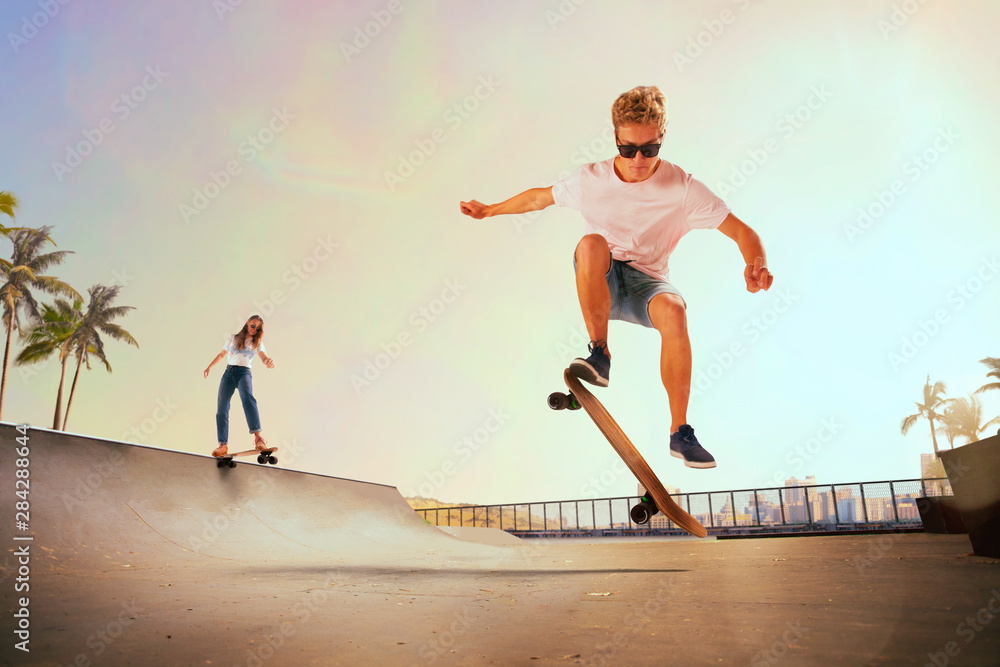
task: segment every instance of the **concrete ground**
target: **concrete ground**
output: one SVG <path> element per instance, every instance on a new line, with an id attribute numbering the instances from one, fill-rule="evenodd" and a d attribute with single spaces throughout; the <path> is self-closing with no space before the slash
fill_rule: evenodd
<path id="1" fill-rule="evenodd" d="M 365 563 L 340 563 L 325 557 L 310 563 L 187 562 L 176 567 L 108 568 L 45 576 L 31 606 L 34 627 L 30 657 L 10 651 L 10 633 L 5 633 L 7 664 L 56 665 L 432 665 L 978 665 L 1000 665 L 1000 624 L 988 610 L 1000 611 L 1000 561 L 970 556 L 966 537 L 910 534 L 722 541 L 692 540 L 597 543 L 562 541 L 499 547 L 464 545 L 396 558 L 388 552 Z"/>
<path id="2" fill-rule="evenodd" d="M 972 556 L 968 537 L 917 533 L 730 540 L 699 539 L 607 539 L 517 540 L 494 529 L 439 530 L 418 517 L 392 487 L 245 463 L 220 470 L 209 457 L 31 429 L 26 452 L 0 461 L 0 600 L 0 665 L 405 665 L 976 665 L 1000 665 L 1000 561 Z M 14 443 L 18 434 L 11 425 L 0 425 L 0 443 Z M 29 653 L 16 649 L 18 627 L 27 627 Z M 30 470 L 30 495 L 14 482 Z M 16 514 L 18 503 L 31 505 L 24 517 Z"/>

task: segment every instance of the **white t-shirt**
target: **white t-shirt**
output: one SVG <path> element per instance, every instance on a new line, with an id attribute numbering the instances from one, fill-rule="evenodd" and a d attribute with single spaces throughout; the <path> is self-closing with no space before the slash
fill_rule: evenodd
<path id="1" fill-rule="evenodd" d="M 243 349 L 237 349 L 235 345 L 235 335 L 229 335 L 224 345 L 223 350 L 228 353 L 228 365 L 251 367 L 253 359 L 257 353 L 258 350 L 252 347 L 252 336 L 247 336 Z M 266 354 L 266 349 L 262 341 L 259 350 Z"/>
<path id="2" fill-rule="evenodd" d="M 668 280 L 668 259 L 682 236 L 692 229 L 716 229 L 730 213 L 729 207 L 702 183 L 677 166 L 662 159 L 654 173 L 644 181 L 633 183 L 623 181 L 615 172 L 613 159 L 583 165 L 563 180 L 553 184 L 552 193 L 555 204 L 580 210 L 586 222 L 585 234 L 599 233 L 608 241 L 613 258 L 631 262 L 631 266 L 645 273 L 664 280 Z"/>

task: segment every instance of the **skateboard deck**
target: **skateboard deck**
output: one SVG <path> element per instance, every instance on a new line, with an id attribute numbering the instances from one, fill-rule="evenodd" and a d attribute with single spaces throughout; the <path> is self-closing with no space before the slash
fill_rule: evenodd
<path id="1" fill-rule="evenodd" d="M 221 468 L 228 465 L 230 468 L 235 467 L 236 463 L 233 459 L 239 456 L 247 456 L 256 454 L 258 463 L 263 464 L 277 464 L 278 460 L 273 454 L 279 448 L 275 447 L 271 447 L 263 450 L 258 450 L 254 449 L 241 452 L 232 453 L 216 457 L 217 461 L 217 467 Z"/>
<path id="2" fill-rule="evenodd" d="M 645 524 L 657 509 L 684 530 L 698 537 L 704 537 L 708 534 L 704 526 L 674 501 L 633 444 L 597 398 L 567 369 L 564 373 L 564 380 L 571 394 L 553 393 L 549 398 L 549 406 L 555 409 L 584 409 L 646 491 L 646 495 L 639 504 L 632 508 L 631 516 L 636 523 Z"/>

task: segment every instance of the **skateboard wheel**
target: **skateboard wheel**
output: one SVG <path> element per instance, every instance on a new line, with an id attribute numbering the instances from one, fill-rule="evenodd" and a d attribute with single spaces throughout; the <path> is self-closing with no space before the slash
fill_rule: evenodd
<path id="1" fill-rule="evenodd" d="M 225 463 L 225 461 L 221 459 L 220 458 L 217 462 L 217 468 L 219 468 L 221 469 Z"/>
<path id="2" fill-rule="evenodd" d="M 561 392 L 553 392 L 548 397 L 548 406 L 554 410 L 562 410 L 570 407 L 570 398 L 568 395 Z"/>
<path id="3" fill-rule="evenodd" d="M 268 459 L 268 463 L 273 464 L 271 465 L 277 464 L 278 460 L 275 456 L 269 456 Z"/>
<path id="4" fill-rule="evenodd" d="M 263 464 L 267 462 L 267 458 L 265 454 L 261 454 L 257 456 L 257 461 L 259 464 Z"/>
<path id="5" fill-rule="evenodd" d="M 659 511 L 655 506 L 645 502 L 640 502 L 631 509 L 630 514 L 631 518 L 634 523 L 642 525 L 648 523 L 651 517 Z"/>
<path id="6" fill-rule="evenodd" d="M 582 406 L 576 398 L 572 393 L 567 395 L 569 404 L 568 407 L 571 410 L 578 410 L 582 408 Z"/>
<path id="7" fill-rule="evenodd" d="M 235 461 L 231 460 L 228 461 L 228 466 L 231 468 L 235 468 L 236 466 L 236 465 Z"/>

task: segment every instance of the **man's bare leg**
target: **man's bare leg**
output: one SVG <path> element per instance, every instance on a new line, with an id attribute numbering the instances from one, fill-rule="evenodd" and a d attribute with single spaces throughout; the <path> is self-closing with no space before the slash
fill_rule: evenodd
<path id="1" fill-rule="evenodd" d="M 576 285 L 583 318 L 592 342 L 602 342 L 606 344 L 611 301 L 606 278 L 611 262 L 610 249 L 604 237 L 598 234 L 590 234 L 583 237 L 576 248 Z"/>
<path id="2" fill-rule="evenodd" d="M 581 310 L 591 341 L 591 356 L 587 359 L 578 358 L 571 363 L 570 368 L 572 372 L 585 381 L 601 386 L 607 386 L 610 363 L 610 354 L 607 349 L 608 322 L 610 316 L 611 298 L 607 283 L 606 275 L 611 265 L 610 249 L 605 238 L 598 234 L 590 234 L 583 237 L 576 248 L 576 283 Z"/>
<path id="3" fill-rule="evenodd" d="M 661 335 L 661 351 L 660 366 L 662 382 L 667 392 L 671 415 L 671 455 L 683 459 L 686 466 L 696 468 L 716 468 L 714 457 L 703 448 L 695 436 L 693 428 L 686 422 L 692 370 L 692 356 L 686 321 L 686 311 L 682 298 L 672 294 L 659 294 L 650 301 L 648 311 L 652 323 Z"/>
<path id="4" fill-rule="evenodd" d="M 671 414 L 671 433 L 676 432 L 680 426 L 688 422 L 686 412 L 688 407 L 692 369 L 692 356 L 690 342 L 687 330 L 685 305 L 681 298 L 672 294 L 659 294 L 650 301 L 648 311 L 652 323 L 661 336 L 661 348 L 660 365 L 661 379 L 667 392 Z"/>

